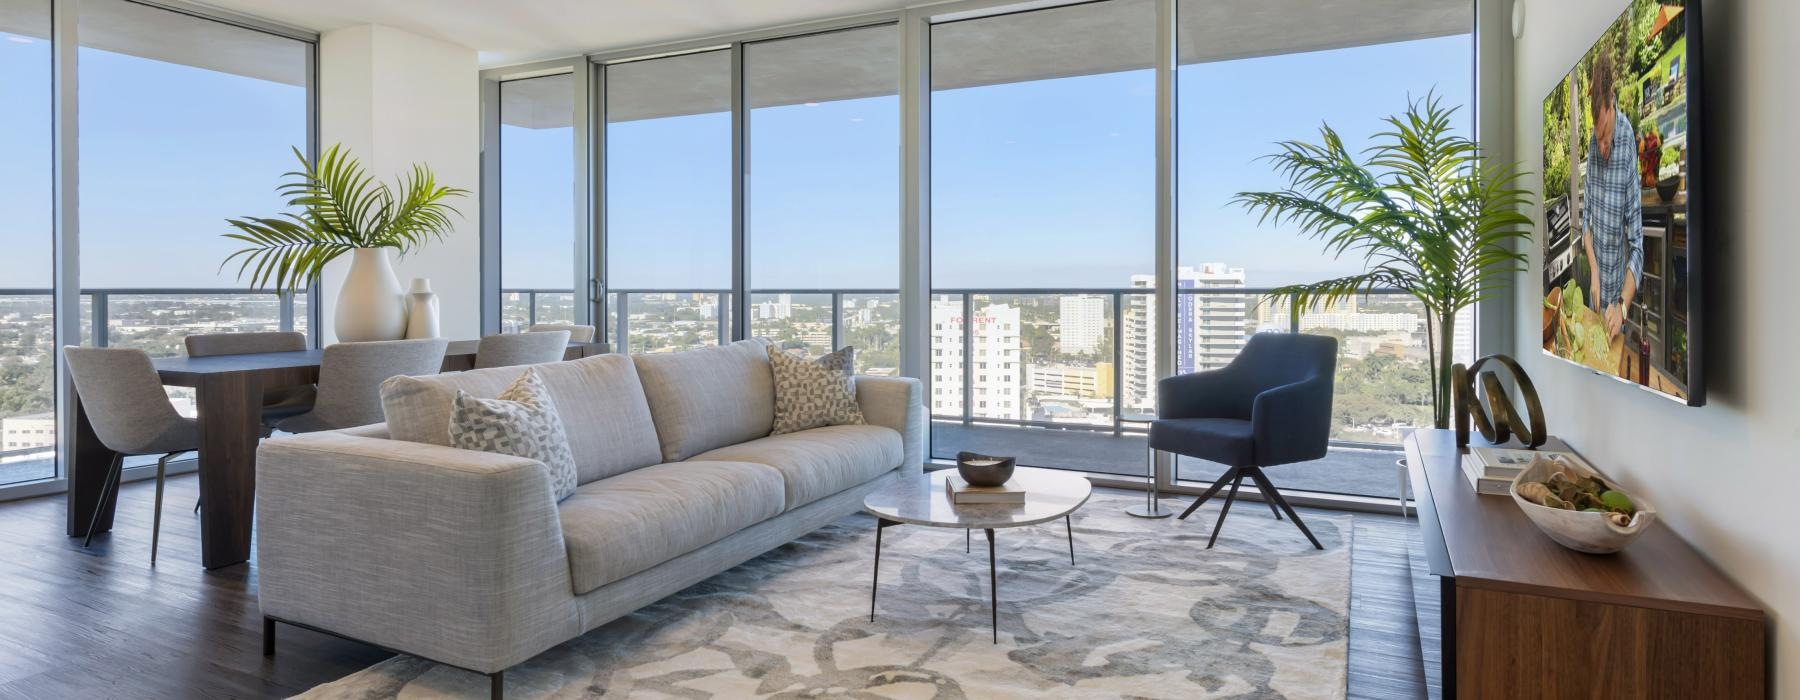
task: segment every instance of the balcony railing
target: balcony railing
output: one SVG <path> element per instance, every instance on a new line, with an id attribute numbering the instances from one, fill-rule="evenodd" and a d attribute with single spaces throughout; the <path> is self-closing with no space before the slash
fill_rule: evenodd
<path id="1" fill-rule="evenodd" d="M 90 288 L 80 292 L 80 344 L 139 348 L 157 356 L 182 354 L 184 337 L 193 333 L 308 329 L 310 316 L 306 294 L 194 288 Z M 53 477 L 54 405 L 55 308 L 51 289 L 0 289 L 0 394 L 4 394 L 0 410 L 0 485 Z M 191 411 L 191 390 L 172 390 L 171 395 L 178 404 Z"/>
<path id="2" fill-rule="evenodd" d="M 934 428 L 933 457 L 949 458 L 962 449 L 1019 454 L 1023 463 L 1126 474 L 1142 473 L 1144 427 L 1120 421 L 1120 415 L 1154 411 L 1157 351 L 1154 290 L 1146 288 L 933 289 L 928 401 Z M 1393 490 L 1392 454 L 1404 430 L 1429 423 L 1429 376 L 1424 367 L 1423 310 L 1405 294 L 1384 290 L 1330 310 L 1298 313 L 1268 298 L 1268 288 L 1204 287 L 1177 290 L 1176 370 L 1199 371 L 1228 364 L 1252 333 L 1302 331 L 1337 335 L 1342 342 L 1335 408 L 1332 456 L 1312 469 L 1318 474 L 1295 476 L 1308 489 L 1388 496 Z M 813 356 L 847 344 L 858 346 L 859 373 L 897 374 L 901 331 L 897 289 L 754 289 L 749 307 L 751 332 Z M 715 289 L 609 291 L 607 329 L 611 339 L 635 353 L 668 351 L 723 342 L 730 338 L 731 291 Z M 528 323 L 573 296 L 565 290 L 508 290 L 518 320 Z M 1177 471 L 1181 479 L 1205 478 L 1212 466 L 1184 459 Z M 1015 328 L 992 331 L 983 324 L 1010 322 Z"/>

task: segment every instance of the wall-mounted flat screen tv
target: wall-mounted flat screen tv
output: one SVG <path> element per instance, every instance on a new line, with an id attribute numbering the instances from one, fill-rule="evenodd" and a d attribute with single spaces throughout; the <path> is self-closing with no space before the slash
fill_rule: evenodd
<path id="1" fill-rule="evenodd" d="M 1705 182 L 1702 171 L 1699 8 L 1698 0 L 1633 0 L 1548 95 L 1543 102 L 1543 223 L 1539 241 L 1543 263 L 1543 346 L 1545 353 L 1693 405 L 1703 404 L 1701 252 Z"/>

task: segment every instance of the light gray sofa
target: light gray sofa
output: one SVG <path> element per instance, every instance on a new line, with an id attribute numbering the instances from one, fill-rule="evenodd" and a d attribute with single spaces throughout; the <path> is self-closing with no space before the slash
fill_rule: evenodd
<path id="1" fill-rule="evenodd" d="M 858 377 L 855 391 L 868 425 L 826 427 L 772 437 L 773 385 L 763 341 L 749 340 L 719 347 L 658 355 L 605 355 L 537 366 L 567 429 L 582 486 L 561 504 L 553 500 L 547 469 L 535 460 L 447 447 L 450 401 L 457 389 L 491 398 L 517 377 L 522 368 L 510 367 L 392 380 L 382 387 L 387 424 L 266 440 L 258 450 L 256 529 L 259 598 L 265 621 L 265 653 L 272 653 L 275 621 L 295 624 L 491 675 L 497 693 L 503 669 L 858 510 L 865 495 L 900 472 L 917 473 L 924 463 L 922 389 L 914 378 Z"/>

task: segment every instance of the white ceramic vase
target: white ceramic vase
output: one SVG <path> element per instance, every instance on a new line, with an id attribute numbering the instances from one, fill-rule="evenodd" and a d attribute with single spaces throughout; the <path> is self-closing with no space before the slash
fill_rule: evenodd
<path id="1" fill-rule="evenodd" d="M 407 325 L 405 339 L 420 339 L 437 338 L 440 334 L 440 311 L 438 297 L 432 292 L 429 279 L 425 278 L 412 278 L 407 297 Z"/>
<path id="2" fill-rule="evenodd" d="M 339 342 L 353 342 L 395 340 L 404 338 L 407 330 L 407 319 L 403 293 L 385 248 L 357 248 L 352 251 L 351 265 L 335 305 L 334 329 Z"/>

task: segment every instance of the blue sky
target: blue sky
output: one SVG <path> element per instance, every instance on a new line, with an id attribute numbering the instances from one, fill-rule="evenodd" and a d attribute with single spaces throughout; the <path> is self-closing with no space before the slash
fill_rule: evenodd
<path id="1" fill-rule="evenodd" d="M 1152 267 L 1154 88 L 1148 70 L 936 92 L 933 97 L 933 283 L 946 287 L 1117 287 Z M 220 237 L 226 217 L 275 211 L 277 177 L 292 165 L 288 147 L 304 140 L 304 93 L 296 87 L 85 49 L 81 52 L 82 252 L 84 285 L 235 287 L 234 273 L 217 267 L 234 245 Z M 1435 88 L 1452 103 L 1466 102 L 1472 91 L 1467 35 L 1376 46 L 1186 66 L 1180 72 L 1180 258 L 1183 264 L 1222 262 L 1247 269 L 1253 286 L 1300 281 L 1353 270 L 1356 263 L 1323 258 L 1316 243 L 1256 222 L 1227 201 L 1238 190 L 1278 187 L 1281 182 L 1259 161 L 1282 138 L 1314 139 L 1323 120 L 1356 142 L 1380 128 L 1379 118 L 1404 109 L 1406 99 Z M 751 242 L 753 280 L 758 288 L 876 288 L 897 286 L 898 99 L 885 97 L 757 109 L 752 115 Z M 718 113 L 614 124 L 608 134 L 613 287 L 712 288 L 729 286 L 729 117 Z M 48 286 L 50 232 L 48 42 L 0 36 L 0 151 L 9 155 L 0 173 L 0 287 Z M 505 286 L 567 289 L 571 272 L 571 129 L 503 129 Z"/>

